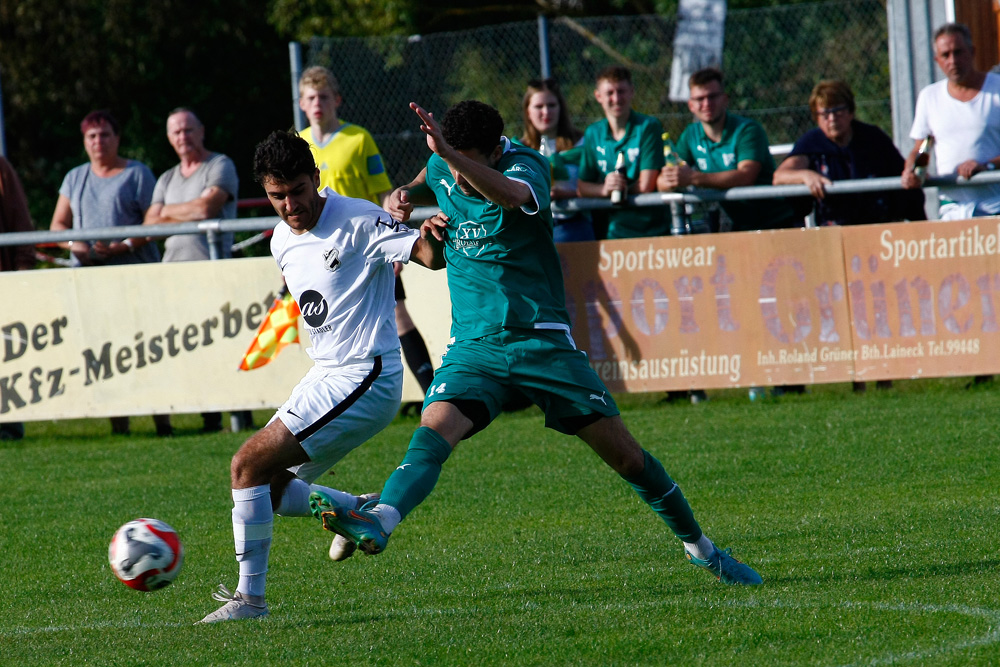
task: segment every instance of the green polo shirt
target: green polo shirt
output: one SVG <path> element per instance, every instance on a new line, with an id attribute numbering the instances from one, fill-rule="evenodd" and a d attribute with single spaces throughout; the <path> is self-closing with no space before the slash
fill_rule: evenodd
<path id="1" fill-rule="evenodd" d="M 622 140 L 614 140 L 608 121 L 604 119 L 589 126 L 585 132 L 578 179 L 586 182 L 603 183 L 607 175 L 615 170 L 618 152 L 625 154 L 626 175 L 630 183 L 637 180 L 642 170 L 661 169 L 664 165 L 661 123 L 655 118 L 632 110 Z M 668 207 L 647 207 L 604 209 L 593 211 L 594 224 L 598 228 L 606 222 L 608 230 L 607 237 L 611 239 L 668 235 L 670 231 L 670 216 Z"/>
<path id="2" fill-rule="evenodd" d="M 692 123 L 684 130 L 677 142 L 677 154 L 686 162 L 705 174 L 734 170 L 741 161 L 751 160 L 761 163 L 761 168 L 753 185 L 771 185 L 775 168 L 775 162 L 769 150 L 769 143 L 763 127 L 756 121 L 727 112 L 725 125 L 720 142 L 713 142 L 705 133 L 703 125 L 699 122 Z M 801 220 L 797 219 L 790 205 L 783 199 L 727 201 L 720 204 L 733 223 L 733 231 L 741 231 L 802 226 Z"/>

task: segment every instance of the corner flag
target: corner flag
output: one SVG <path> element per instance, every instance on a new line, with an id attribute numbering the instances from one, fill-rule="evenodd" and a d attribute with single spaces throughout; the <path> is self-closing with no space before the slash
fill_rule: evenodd
<path id="1" fill-rule="evenodd" d="M 296 303 L 284 286 L 281 292 L 270 308 L 255 337 L 240 363 L 239 369 L 244 371 L 258 368 L 268 363 L 287 345 L 299 341 L 297 323 L 300 311 Z"/>

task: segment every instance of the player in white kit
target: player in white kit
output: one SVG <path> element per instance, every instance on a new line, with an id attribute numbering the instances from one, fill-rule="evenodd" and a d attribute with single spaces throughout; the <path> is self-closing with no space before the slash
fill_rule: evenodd
<path id="1" fill-rule="evenodd" d="M 212 597 L 224 604 L 199 622 L 206 623 L 263 616 L 268 614 L 264 591 L 274 515 L 310 517 L 309 494 L 319 488 L 343 505 L 361 504 L 359 497 L 311 482 L 392 421 L 401 401 L 403 371 L 394 317 L 394 276 L 392 263 L 414 261 L 434 269 L 443 267 L 443 258 L 436 240 L 393 220 L 383 209 L 368 201 L 340 196 L 328 189 L 317 193 L 319 174 L 307 142 L 292 133 L 275 132 L 255 148 L 254 177 L 263 187 L 281 221 L 274 229 L 270 249 L 299 308 L 313 347 L 308 351 L 315 363 L 266 426 L 247 440 L 231 460 L 232 522 L 240 580 L 233 594 L 221 585 Z"/>

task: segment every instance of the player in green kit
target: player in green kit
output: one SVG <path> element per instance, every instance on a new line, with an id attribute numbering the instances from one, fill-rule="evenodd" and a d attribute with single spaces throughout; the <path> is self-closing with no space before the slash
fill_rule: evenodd
<path id="1" fill-rule="evenodd" d="M 443 465 L 458 442 L 484 429 L 498 414 L 512 391 L 520 391 L 544 410 L 546 426 L 569 435 L 577 435 L 633 487 L 682 541 L 689 562 L 707 569 L 726 584 L 760 585 L 760 575 L 715 546 L 700 529 L 683 494 L 654 457 L 640 447 L 621 420 L 615 402 L 571 337 L 559 260 L 553 243 L 549 201 L 550 166 L 537 152 L 513 145 L 502 135 L 504 121 L 495 109 L 479 101 L 463 101 L 448 109 L 440 124 L 430 113 L 412 103 L 433 154 L 415 180 L 391 193 L 388 209 L 395 219 L 407 220 L 414 204 L 437 204 L 442 212 L 422 225 L 442 243 L 453 307 L 452 342 L 427 394 L 419 428 L 414 432 L 404 459 L 387 480 L 380 499 L 358 509 L 339 506 L 322 492 L 310 497 L 313 513 L 326 528 L 354 542 L 365 553 L 376 554 L 385 549 L 390 532 L 433 490 Z"/>

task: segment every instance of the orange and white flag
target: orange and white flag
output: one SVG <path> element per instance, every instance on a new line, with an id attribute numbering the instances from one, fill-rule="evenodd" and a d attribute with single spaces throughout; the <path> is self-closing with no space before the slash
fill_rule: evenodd
<path id="1" fill-rule="evenodd" d="M 239 366 L 239 370 L 252 370 L 268 364 L 286 345 L 299 342 L 298 325 L 299 307 L 284 287 L 280 295 L 275 299 L 250 346 L 246 352 Z"/>

